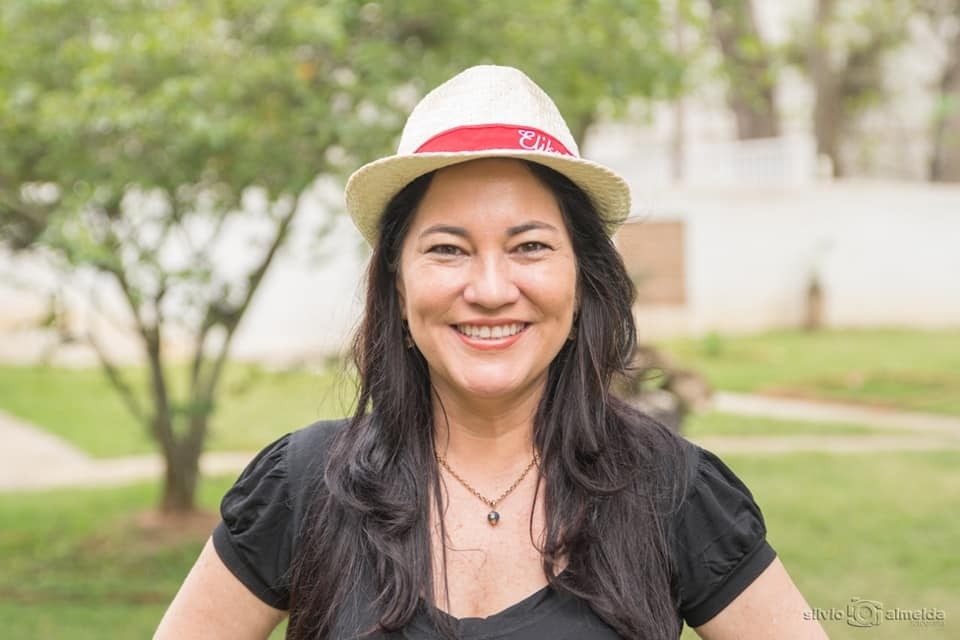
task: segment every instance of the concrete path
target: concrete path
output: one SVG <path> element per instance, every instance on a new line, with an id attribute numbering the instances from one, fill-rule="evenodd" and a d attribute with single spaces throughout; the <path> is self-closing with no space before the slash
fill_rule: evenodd
<path id="1" fill-rule="evenodd" d="M 716 392 L 713 399 L 713 409 L 719 412 L 803 421 L 849 423 L 878 428 L 932 433 L 960 437 L 960 418 L 954 417 L 827 402 L 819 402 L 760 395 Z"/>
<path id="2" fill-rule="evenodd" d="M 731 454 L 785 454 L 803 452 L 827 452 L 831 454 L 855 454 L 873 452 L 954 450 L 960 450 L 960 438 L 944 438 L 924 436 L 817 435 L 755 436 L 718 436 L 690 437 L 691 441 L 720 455 Z"/>
<path id="3" fill-rule="evenodd" d="M 692 439 L 697 443 L 720 454 L 743 453 L 776 454 L 819 451 L 841 454 L 886 451 L 915 451 L 960 449 L 960 418 L 870 408 L 834 403 L 824 403 L 742 394 L 719 392 L 714 396 L 713 409 L 727 413 L 804 421 L 849 423 L 891 430 L 889 434 L 848 435 L 806 434 L 775 436 L 711 436 Z M 0 411 L 0 491 L 31 491 L 56 488 L 114 486 L 157 478 L 163 469 L 162 459 L 157 454 L 109 459 L 94 459 L 61 439 Z M 236 474 L 254 457 L 252 452 L 211 452 L 202 456 L 201 467 L 205 474 Z"/>
<path id="4" fill-rule="evenodd" d="M 0 412 L 0 491 L 20 491 L 72 487 L 97 487 L 122 485 L 141 480 L 153 480 L 163 472 L 163 462 L 159 454 L 108 459 L 93 458 L 61 439 L 4 412 Z M 201 467 L 206 474 L 225 474 L 239 472 L 253 457 L 253 453 L 214 452 L 203 455 Z"/>

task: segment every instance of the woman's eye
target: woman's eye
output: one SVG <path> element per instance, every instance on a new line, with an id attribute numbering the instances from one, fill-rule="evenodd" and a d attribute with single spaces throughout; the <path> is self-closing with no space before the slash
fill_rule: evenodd
<path id="1" fill-rule="evenodd" d="M 462 255 L 464 252 L 458 247 L 454 245 L 444 244 L 432 246 L 428 251 L 429 253 L 433 253 L 445 256 L 455 256 Z"/>
<path id="2" fill-rule="evenodd" d="M 551 248 L 543 243 L 535 241 L 529 241 L 521 244 L 516 247 L 515 250 L 521 253 L 534 253 Z"/>

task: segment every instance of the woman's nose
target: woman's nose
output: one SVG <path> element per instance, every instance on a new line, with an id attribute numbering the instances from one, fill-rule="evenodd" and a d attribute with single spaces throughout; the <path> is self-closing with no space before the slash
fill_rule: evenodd
<path id="1" fill-rule="evenodd" d="M 482 257 L 478 256 L 474 261 L 470 274 L 469 280 L 464 290 L 464 297 L 467 302 L 488 308 L 495 309 L 514 302 L 519 298 L 519 290 L 513 280 L 511 266 L 505 256 L 490 256 Z"/>

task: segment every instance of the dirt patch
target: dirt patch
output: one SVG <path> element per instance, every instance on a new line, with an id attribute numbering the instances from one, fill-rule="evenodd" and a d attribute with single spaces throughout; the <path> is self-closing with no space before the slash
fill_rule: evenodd
<path id="1" fill-rule="evenodd" d="M 877 399 L 860 397 L 854 398 L 839 394 L 834 395 L 813 389 L 801 387 L 783 386 L 771 386 L 759 389 L 756 393 L 759 395 L 792 400 L 800 400 L 814 402 L 839 403 L 866 408 L 896 411 L 903 410 L 903 407 L 891 402 L 885 402 Z"/>
<path id="2" fill-rule="evenodd" d="M 93 554 L 104 554 L 108 555 L 119 547 L 123 547 L 128 553 L 141 556 L 187 544 L 202 543 L 209 537 L 220 518 L 219 513 L 212 511 L 195 511 L 184 514 L 174 514 L 155 509 L 151 509 L 122 519 L 103 531 L 84 540 L 79 546 L 83 551 Z"/>
<path id="3" fill-rule="evenodd" d="M 167 512 L 154 509 L 134 515 L 130 524 L 140 533 L 141 540 L 145 543 L 164 547 L 194 540 L 204 540 L 211 534 L 213 529 L 220 520 L 220 515 L 215 511 L 192 511 L 184 514 Z"/>
<path id="4" fill-rule="evenodd" d="M 934 372 L 874 370 L 851 370 L 840 375 L 826 376 L 783 384 L 767 386 L 757 390 L 760 394 L 785 398 L 821 401 L 841 402 L 882 409 L 907 410 L 929 410 L 925 405 L 935 398 L 960 392 L 960 380 L 955 376 Z"/>
<path id="5" fill-rule="evenodd" d="M 41 591 L 33 591 L 26 589 L 0 588 L 0 602 L 28 605 L 48 605 L 52 603 L 69 604 L 85 604 L 93 606 L 101 606 L 107 598 L 111 605 L 123 604 L 128 605 L 157 605 L 168 604 L 172 598 L 169 592 L 133 591 L 128 590 L 112 592 L 107 595 L 100 592 L 89 593 L 74 591 L 51 589 L 45 589 Z"/>

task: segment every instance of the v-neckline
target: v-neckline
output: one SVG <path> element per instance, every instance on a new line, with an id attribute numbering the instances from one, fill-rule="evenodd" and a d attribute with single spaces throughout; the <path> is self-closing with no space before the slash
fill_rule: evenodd
<path id="1" fill-rule="evenodd" d="M 524 609 L 528 609 L 536 601 L 542 600 L 552 587 L 548 584 L 524 597 L 520 600 L 486 616 L 473 616 L 457 617 L 438 607 L 434 607 L 441 616 L 459 624 L 467 623 L 477 621 L 486 621 L 495 618 L 507 617 L 511 613 L 517 610 Z"/>

